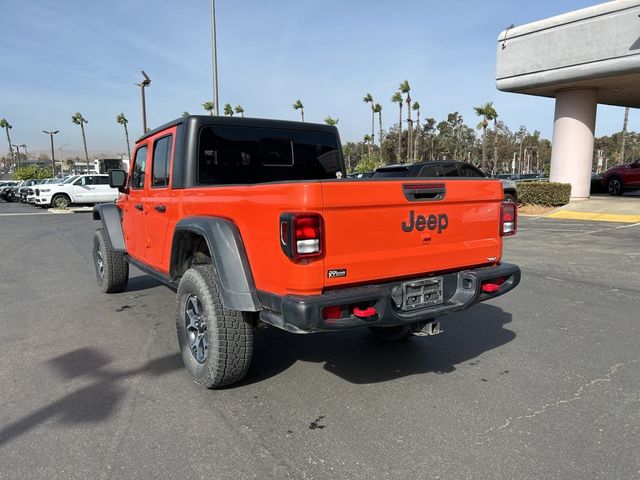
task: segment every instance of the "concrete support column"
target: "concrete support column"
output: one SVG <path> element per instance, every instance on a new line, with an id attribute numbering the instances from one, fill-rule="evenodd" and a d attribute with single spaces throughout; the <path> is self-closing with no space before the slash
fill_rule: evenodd
<path id="1" fill-rule="evenodd" d="M 556 95 L 556 100 L 551 164 L 550 181 L 555 182 L 568 183 L 572 185 L 571 199 L 589 199 L 594 141 L 594 135 L 597 105 L 597 90 L 589 90 L 573 90 L 559 91 Z"/>

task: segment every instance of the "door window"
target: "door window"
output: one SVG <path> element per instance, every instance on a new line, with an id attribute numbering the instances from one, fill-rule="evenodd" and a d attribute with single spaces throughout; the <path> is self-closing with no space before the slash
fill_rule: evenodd
<path id="1" fill-rule="evenodd" d="M 147 146 L 145 145 L 138 149 L 135 155 L 134 163 L 132 172 L 131 185 L 131 189 L 141 189 L 144 187 L 144 183 L 146 170 Z"/>
<path id="2" fill-rule="evenodd" d="M 157 188 L 167 187 L 169 184 L 170 171 L 169 173 L 172 145 L 172 134 L 159 139 L 154 143 L 153 152 L 153 161 L 152 159 L 153 172 L 152 187 Z"/>

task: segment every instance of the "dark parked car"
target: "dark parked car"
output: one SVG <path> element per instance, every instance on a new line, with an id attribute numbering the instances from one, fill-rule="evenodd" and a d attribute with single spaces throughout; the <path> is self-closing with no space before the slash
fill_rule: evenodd
<path id="1" fill-rule="evenodd" d="M 432 178 L 443 177 L 492 178 L 491 175 L 486 174 L 479 169 L 469 163 L 459 161 L 445 160 L 443 161 L 432 161 L 416 163 L 397 164 L 380 167 L 373 173 L 373 178 L 392 177 L 415 177 Z M 517 203 L 517 192 L 515 183 L 508 179 L 500 179 L 503 185 L 504 195 L 505 200 L 510 200 Z"/>
<path id="2" fill-rule="evenodd" d="M 603 183 L 610 195 L 622 195 L 623 191 L 640 189 L 640 158 L 629 164 L 613 167 L 603 173 Z"/>

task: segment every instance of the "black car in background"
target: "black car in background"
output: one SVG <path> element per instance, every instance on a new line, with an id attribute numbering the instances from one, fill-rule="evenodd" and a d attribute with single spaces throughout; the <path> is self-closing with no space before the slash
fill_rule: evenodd
<path id="1" fill-rule="evenodd" d="M 415 177 L 428 178 L 451 177 L 482 178 L 492 178 L 491 175 L 486 174 L 476 167 L 471 164 L 466 162 L 447 160 L 441 161 L 432 161 L 416 163 L 397 164 L 380 167 L 373 173 L 373 178 L 394 177 Z M 500 179 L 503 185 L 504 195 L 505 200 L 510 200 L 517 203 L 517 191 L 515 182 L 508 179 Z"/>

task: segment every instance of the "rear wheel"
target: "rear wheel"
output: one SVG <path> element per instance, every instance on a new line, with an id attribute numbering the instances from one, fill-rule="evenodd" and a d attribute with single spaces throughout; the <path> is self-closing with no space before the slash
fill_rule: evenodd
<path id="1" fill-rule="evenodd" d="M 609 194 L 612 195 L 622 195 L 623 191 L 623 185 L 621 179 L 618 177 L 612 177 L 607 180 L 607 189 Z"/>
<path id="2" fill-rule="evenodd" d="M 217 274 L 212 264 L 191 266 L 181 279 L 177 290 L 176 313 L 176 322 L 179 345 L 184 363 L 187 369 L 197 383 L 207 388 L 217 388 L 237 382 L 245 376 L 251 363 L 253 347 L 253 331 L 250 314 L 224 308 L 217 289 Z"/>
<path id="3" fill-rule="evenodd" d="M 129 266 L 123 255 L 112 251 L 110 247 L 103 229 L 98 229 L 94 235 L 94 240 L 93 255 L 97 281 L 103 293 L 115 293 L 122 292 L 127 286 L 129 274 Z"/>
<path id="4" fill-rule="evenodd" d="M 57 194 L 52 198 L 51 205 L 55 208 L 64 209 L 68 207 L 71 203 L 70 199 L 67 195 L 63 194 Z"/>

